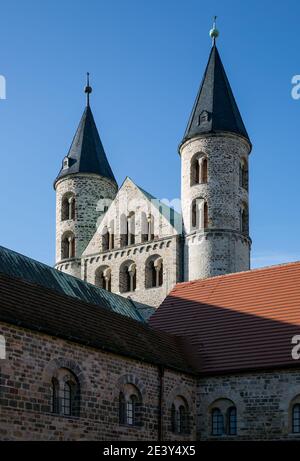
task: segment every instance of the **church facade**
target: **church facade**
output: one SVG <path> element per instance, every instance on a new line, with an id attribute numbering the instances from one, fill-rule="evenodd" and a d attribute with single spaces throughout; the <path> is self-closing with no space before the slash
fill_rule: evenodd
<path id="1" fill-rule="evenodd" d="M 251 144 L 233 96 L 215 44 L 216 30 L 212 29 L 213 45 L 200 89 L 179 151 L 182 162 L 182 214 L 155 198 L 128 178 L 118 187 L 107 159 L 89 105 L 90 88 L 87 84 L 87 105 L 69 153 L 55 182 L 57 201 L 56 250 L 56 269 L 0 246 L 0 440 L 144 440 L 149 441 L 300 440 L 300 262 L 249 270 L 250 248 L 248 198 L 248 160 Z"/>
<path id="2" fill-rule="evenodd" d="M 179 150 L 181 161 L 181 208 L 177 210 L 148 193 L 127 177 L 119 189 L 98 133 L 89 102 L 89 97 L 92 90 L 88 83 L 85 89 L 87 96 L 87 104 L 68 154 L 63 161 L 62 167 L 54 183 L 56 194 L 56 268 L 118 294 L 122 294 L 142 303 L 158 307 L 176 283 L 246 270 L 250 269 L 250 256 L 251 240 L 249 236 L 248 160 L 251 144 L 220 58 L 214 39 L 206 70 Z"/>

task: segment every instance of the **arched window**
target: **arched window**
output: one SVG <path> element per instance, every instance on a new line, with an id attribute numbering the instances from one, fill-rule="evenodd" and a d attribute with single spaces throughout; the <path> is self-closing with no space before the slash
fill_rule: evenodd
<path id="1" fill-rule="evenodd" d="M 197 199 L 194 199 L 192 203 L 192 211 L 191 209 L 192 218 L 191 220 L 192 228 L 198 228 L 199 226 L 199 212 Z"/>
<path id="2" fill-rule="evenodd" d="M 224 418 L 219 408 L 214 408 L 212 411 L 212 435 L 219 436 L 223 435 L 224 433 Z"/>
<path id="3" fill-rule="evenodd" d="M 227 431 L 229 435 L 236 435 L 237 433 L 237 411 L 235 406 L 231 406 L 227 411 Z"/>
<path id="4" fill-rule="evenodd" d="M 203 209 L 203 225 L 204 229 L 207 229 L 208 227 L 209 222 L 208 215 L 208 206 L 207 202 L 204 202 Z"/>
<path id="5" fill-rule="evenodd" d="M 111 269 L 107 266 L 101 266 L 96 270 L 95 275 L 95 285 L 106 290 L 111 292 Z"/>
<path id="6" fill-rule="evenodd" d="M 107 227 L 104 227 L 103 231 L 102 232 L 102 251 L 107 251 L 109 248 L 109 239 L 110 237 L 109 232 Z"/>
<path id="7" fill-rule="evenodd" d="M 52 379 L 52 412 L 66 416 L 79 416 L 80 408 L 80 388 L 79 383 L 75 375 L 71 371 L 67 369 L 61 368 L 56 371 Z"/>
<path id="8" fill-rule="evenodd" d="M 71 415 L 72 401 L 72 396 L 71 385 L 69 382 L 65 382 L 67 383 L 64 383 L 63 395 L 62 402 L 62 412 L 63 414 L 68 416 Z"/>
<path id="9" fill-rule="evenodd" d="M 193 229 L 197 229 L 201 228 L 206 229 L 209 227 L 209 220 L 208 203 L 201 198 L 197 198 L 192 201 L 191 216 L 191 225 Z"/>
<path id="10" fill-rule="evenodd" d="M 136 417 L 136 410 L 137 398 L 135 395 L 131 395 L 128 399 L 126 407 L 126 416 L 127 424 L 131 425 L 135 425 Z"/>
<path id="11" fill-rule="evenodd" d="M 194 184 L 199 184 L 200 180 L 200 169 L 199 160 L 198 156 L 197 156 L 193 158 L 191 162 L 191 186 L 196 185 Z"/>
<path id="12" fill-rule="evenodd" d="M 216 436 L 229 435 L 237 435 L 237 410 L 234 402 L 230 400 L 225 398 L 221 398 L 213 402 L 213 403 L 210 407 L 211 423 L 211 427 L 212 435 Z"/>
<path id="13" fill-rule="evenodd" d="M 298 403 L 292 406 L 292 432 L 295 433 L 300 433 L 300 404 Z"/>
<path id="14" fill-rule="evenodd" d="M 122 214 L 120 218 L 120 246 L 121 248 L 125 247 L 128 243 L 128 227 L 127 218 L 125 214 Z"/>
<path id="15" fill-rule="evenodd" d="M 186 422 L 187 420 L 186 409 L 184 405 L 180 405 L 177 413 L 178 415 L 178 432 L 181 433 L 186 433 Z"/>
<path id="16" fill-rule="evenodd" d="M 240 229 L 242 233 L 247 234 L 249 233 L 249 215 L 247 203 L 246 205 L 245 202 L 242 206 L 240 213 Z"/>
<path id="17" fill-rule="evenodd" d="M 199 154 L 194 155 L 194 156 L 191 161 L 191 165 L 190 169 L 191 173 L 190 178 L 191 178 L 190 182 L 191 186 L 198 184 L 202 184 L 207 183 L 208 179 L 208 162 L 207 158 L 205 154 L 197 153 Z"/>
<path id="18" fill-rule="evenodd" d="M 162 258 L 158 255 L 151 255 L 147 260 L 145 266 L 145 286 L 146 288 L 150 288 L 159 287 L 163 285 L 163 262 Z"/>
<path id="19" fill-rule="evenodd" d="M 142 400 L 141 395 L 137 387 L 132 384 L 126 384 L 123 388 L 119 395 L 119 418 L 120 424 L 124 424 L 132 426 L 136 426 L 141 424 L 141 418 L 140 409 L 142 404 Z"/>
<path id="20" fill-rule="evenodd" d="M 136 264 L 132 261 L 126 261 L 120 266 L 119 283 L 119 289 L 120 293 L 131 292 L 136 290 Z"/>
<path id="21" fill-rule="evenodd" d="M 248 163 L 246 159 L 244 158 L 243 158 L 240 163 L 239 174 L 239 183 L 240 187 L 244 188 L 244 189 L 248 190 Z"/>
<path id="22" fill-rule="evenodd" d="M 52 403 L 51 401 L 52 411 L 54 413 L 59 413 L 59 383 L 57 379 L 56 378 L 52 378 L 51 387 L 51 395 Z"/>
<path id="23" fill-rule="evenodd" d="M 72 232 L 68 232 L 63 235 L 61 243 L 61 259 L 67 259 L 74 258 L 75 256 L 75 238 L 73 233 Z"/>
<path id="24" fill-rule="evenodd" d="M 201 183 L 207 183 L 208 179 L 208 162 L 206 157 L 205 156 L 202 160 L 201 165 Z"/>
<path id="25" fill-rule="evenodd" d="M 154 239 L 154 219 L 153 215 L 149 214 L 147 216 L 145 212 L 141 212 L 141 231 L 142 229 L 141 241 L 144 242 L 150 241 Z"/>
<path id="26" fill-rule="evenodd" d="M 186 401 L 182 396 L 177 396 L 172 404 L 171 409 L 171 426 L 172 432 L 180 434 L 185 434 L 189 432 L 189 415 L 188 406 Z"/>
<path id="27" fill-rule="evenodd" d="M 135 242 L 135 214 L 136 213 L 132 212 L 126 217 L 123 213 L 121 216 L 120 223 L 120 247 L 128 246 L 129 245 L 133 245 Z"/>
<path id="28" fill-rule="evenodd" d="M 119 397 L 119 420 L 120 424 L 126 424 L 126 401 L 123 392 L 120 392 Z"/>
<path id="29" fill-rule="evenodd" d="M 62 199 L 61 212 L 61 219 L 62 221 L 67 220 L 74 220 L 75 218 L 75 198 L 74 194 L 73 194 L 67 193 L 69 194 L 64 195 Z"/>
<path id="30" fill-rule="evenodd" d="M 113 250 L 115 245 L 114 238 L 114 223 L 113 219 L 110 223 L 109 232 L 109 243 L 108 241 L 109 250 Z"/>
<path id="31" fill-rule="evenodd" d="M 131 245 L 135 243 L 135 213 L 133 212 L 131 212 L 128 217 L 127 220 L 127 245 Z"/>

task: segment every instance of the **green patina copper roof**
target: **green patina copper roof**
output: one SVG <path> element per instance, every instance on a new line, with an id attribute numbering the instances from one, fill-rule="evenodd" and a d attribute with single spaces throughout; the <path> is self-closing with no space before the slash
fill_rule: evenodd
<path id="1" fill-rule="evenodd" d="M 79 299 L 86 302 L 91 303 L 142 322 L 146 322 L 155 309 L 149 306 L 135 302 L 132 300 L 109 292 L 72 276 L 59 271 L 51 267 L 30 258 L 0 246 L 0 272 L 26 281 L 55 291 L 59 293 Z"/>

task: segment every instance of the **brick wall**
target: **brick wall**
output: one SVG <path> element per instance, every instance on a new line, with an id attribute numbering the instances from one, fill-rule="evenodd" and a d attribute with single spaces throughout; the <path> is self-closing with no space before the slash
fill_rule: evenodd
<path id="1" fill-rule="evenodd" d="M 240 216 L 243 205 L 248 203 L 248 192 L 245 188 L 241 187 L 239 182 L 241 161 L 248 161 L 249 144 L 239 136 L 224 135 L 203 135 L 188 141 L 181 147 L 181 192 L 184 229 L 186 235 L 184 257 L 184 264 L 185 280 L 192 280 L 246 270 L 250 269 L 250 246 L 251 242 L 248 236 L 241 233 Z M 198 184 L 191 184 L 191 164 L 198 155 L 204 155 L 208 162 L 208 179 L 206 183 Z M 208 205 L 208 228 L 204 231 L 200 224 L 196 230 L 193 226 L 191 217 L 192 201 L 199 199 L 199 209 L 206 201 Z"/>
<path id="2" fill-rule="evenodd" d="M 101 202 L 99 203 L 101 196 L 109 200 L 113 200 L 117 191 L 117 185 L 111 180 L 97 175 L 87 174 L 78 174 L 68 176 L 59 180 L 55 185 L 56 189 L 56 266 L 58 269 L 80 278 L 81 274 L 81 256 L 84 250 L 95 233 L 97 228 L 97 220 L 101 214 Z M 65 260 L 62 264 L 61 255 L 61 244 L 62 236 L 67 232 L 72 232 L 75 237 L 75 254 L 76 258 Z M 62 201 L 66 194 L 74 194 L 75 200 L 75 219 L 62 221 L 61 217 Z"/>
<path id="3" fill-rule="evenodd" d="M 158 440 L 159 371 L 157 366 L 92 349 L 56 338 L 3 324 L 0 331 L 6 338 L 7 360 L 0 360 L 0 440 Z M 196 428 L 195 419 L 196 383 L 194 378 L 183 374 L 167 370 L 165 374 L 163 419 L 164 435 L 165 440 L 172 439 L 194 440 L 196 436 Z M 81 400 L 79 417 L 59 416 L 51 412 L 51 379 L 58 368 L 65 368 L 74 373 L 80 384 Z M 141 427 L 120 426 L 119 421 L 119 393 L 124 383 L 131 383 L 137 387 L 142 396 L 141 416 Z M 190 406 L 190 435 L 176 436 L 171 433 L 170 410 L 173 397 L 178 393 L 184 396 Z"/>
<path id="4" fill-rule="evenodd" d="M 257 373 L 239 374 L 201 379 L 198 384 L 197 403 L 198 433 L 200 440 L 215 440 L 227 438 L 235 440 L 279 440 L 300 439 L 300 434 L 292 434 L 291 413 L 292 402 L 300 395 L 300 369 L 290 370 L 280 370 L 274 371 Z M 237 436 L 211 436 L 211 411 L 216 406 L 222 406 L 222 401 L 231 401 L 237 407 Z"/>

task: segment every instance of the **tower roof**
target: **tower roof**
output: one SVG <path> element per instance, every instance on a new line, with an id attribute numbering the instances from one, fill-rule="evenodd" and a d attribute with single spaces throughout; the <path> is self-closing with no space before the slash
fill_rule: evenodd
<path id="1" fill-rule="evenodd" d="M 64 160 L 62 167 L 55 181 L 67 175 L 78 173 L 91 173 L 103 176 L 116 181 L 106 156 L 94 119 L 89 103 L 89 96 L 92 90 L 88 83 L 85 88 L 85 92 L 87 95 L 87 105 L 84 111 L 67 156 Z"/>
<path id="2" fill-rule="evenodd" d="M 234 133 L 243 136 L 251 143 L 230 86 L 214 38 L 213 43 L 208 62 L 191 114 L 184 136 L 182 143 L 186 142 L 185 141 L 201 134 L 211 133 L 226 132 Z"/>

